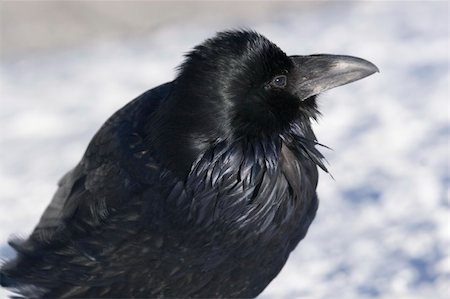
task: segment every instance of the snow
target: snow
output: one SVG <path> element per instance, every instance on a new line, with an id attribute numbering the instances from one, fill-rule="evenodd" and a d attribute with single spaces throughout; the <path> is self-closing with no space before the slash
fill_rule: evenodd
<path id="1" fill-rule="evenodd" d="M 52 196 L 57 180 L 79 160 L 91 137 L 109 115 L 145 90 L 172 79 L 185 52 L 220 29 L 241 27 L 252 28 L 265 35 L 289 54 L 333 53 L 359 56 L 375 63 L 381 72 L 361 81 L 329 91 L 319 99 L 323 116 L 315 127 L 319 141 L 334 150 L 322 149 L 334 179 L 322 172 L 318 190 L 321 202 L 318 214 L 307 236 L 293 253 L 281 273 L 262 294 L 260 298 L 435 298 L 449 298 L 450 273 L 449 172 L 449 55 L 448 2 L 343 2 L 307 9 L 280 10 L 263 20 L 210 19 L 158 27 L 145 38 L 94 42 L 75 48 L 1 61 L 0 210 L 0 256 L 9 258 L 12 254 L 5 243 L 11 234 L 25 235 L 30 232 Z"/>

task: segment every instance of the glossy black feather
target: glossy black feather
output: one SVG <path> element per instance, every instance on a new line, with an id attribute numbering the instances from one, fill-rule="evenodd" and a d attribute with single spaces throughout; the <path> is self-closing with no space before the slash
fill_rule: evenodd
<path id="1" fill-rule="evenodd" d="M 263 37 L 253 32 L 239 31 L 222 33 L 197 47 L 188 56 L 175 80 L 148 91 L 114 114 L 102 127 L 91 141 L 81 162 L 61 180 L 57 192 L 31 236 L 26 240 L 13 243 L 18 257 L 1 267 L 2 283 L 26 297 L 59 298 L 100 297 L 114 298 L 183 297 L 256 297 L 280 271 L 292 250 L 305 235 L 316 213 L 318 201 L 315 189 L 318 181 L 317 165 L 325 170 L 310 123 L 317 113 L 314 96 L 302 102 L 288 91 L 273 89 L 268 85 L 273 77 L 296 67 L 280 49 Z"/>

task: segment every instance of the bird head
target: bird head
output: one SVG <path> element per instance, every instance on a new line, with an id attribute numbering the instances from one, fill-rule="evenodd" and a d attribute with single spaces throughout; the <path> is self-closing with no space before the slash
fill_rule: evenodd
<path id="1" fill-rule="evenodd" d="M 186 60 L 181 64 L 177 78 L 173 81 L 171 94 L 150 125 L 152 132 L 154 146 L 161 149 L 162 160 L 181 177 L 185 177 L 197 157 L 215 144 L 223 141 L 232 143 L 241 140 L 257 140 L 264 137 L 277 138 L 284 135 L 295 124 L 299 124 L 307 138 L 313 137 L 310 123 L 317 115 L 316 96 L 323 91 L 361 79 L 378 71 L 377 67 L 368 61 L 356 57 L 332 55 L 289 56 L 262 35 L 252 31 L 225 31 L 197 46 L 186 55 Z"/>
<path id="2" fill-rule="evenodd" d="M 228 31 L 219 33 L 213 38 L 207 40 L 187 55 L 187 59 L 181 66 L 178 78 L 179 88 L 185 94 L 190 94 L 190 100 L 185 103 L 187 109 L 195 108 L 204 115 L 209 114 L 212 123 L 217 123 L 217 127 L 234 135 L 257 135 L 268 133 L 279 133 L 296 120 L 301 119 L 306 121 L 317 116 L 316 97 L 321 92 L 361 79 L 378 71 L 375 65 L 363 59 L 349 56 L 323 54 L 306 56 L 289 56 L 262 35 L 252 31 Z"/>

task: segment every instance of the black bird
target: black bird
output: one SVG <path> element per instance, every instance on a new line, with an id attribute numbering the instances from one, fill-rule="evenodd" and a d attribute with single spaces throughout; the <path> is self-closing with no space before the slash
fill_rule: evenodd
<path id="1" fill-rule="evenodd" d="M 66 298 L 105 297 L 112 298 L 187 297 L 256 297 L 281 270 L 291 252 L 305 235 L 318 207 L 316 191 L 319 167 L 326 170 L 310 123 L 318 116 L 316 97 L 320 92 L 361 79 L 378 71 L 375 65 L 360 58 L 334 55 L 289 56 L 263 36 L 251 31 L 229 31 L 220 33 L 196 47 L 188 54 L 175 80 L 147 91 L 113 115 L 93 137 L 80 163 L 62 178 L 57 192 L 28 240 L 9 241 L 18 256 L 1 267 L 1 284 L 27 298 Z"/>

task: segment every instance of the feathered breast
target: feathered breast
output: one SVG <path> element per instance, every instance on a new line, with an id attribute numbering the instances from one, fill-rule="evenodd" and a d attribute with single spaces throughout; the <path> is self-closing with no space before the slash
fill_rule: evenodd
<path id="1" fill-rule="evenodd" d="M 295 218 L 301 217 L 309 207 L 308 199 L 314 199 L 317 182 L 317 172 L 316 163 L 303 151 L 291 149 L 302 146 L 293 147 L 284 143 L 283 138 L 276 138 L 239 140 L 230 144 L 225 141 L 219 142 L 203 153 L 195 162 L 188 177 L 182 196 L 178 192 L 172 199 L 175 209 L 188 206 L 180 216 L 198 227 L 202 230 L 232 233 L 249 233 L 266 234 L 270 231 L 275 232 Z"/>

